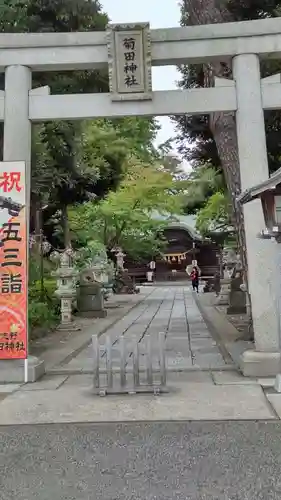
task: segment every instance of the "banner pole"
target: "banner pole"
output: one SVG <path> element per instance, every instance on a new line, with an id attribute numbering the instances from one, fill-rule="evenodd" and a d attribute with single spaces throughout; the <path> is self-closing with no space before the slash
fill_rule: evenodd
<path id="1" fill-rule="evenodd" d="M 24 359 L 24 383 L 28 383 L 29 382 L 28 377 L 28 357 Z"/>

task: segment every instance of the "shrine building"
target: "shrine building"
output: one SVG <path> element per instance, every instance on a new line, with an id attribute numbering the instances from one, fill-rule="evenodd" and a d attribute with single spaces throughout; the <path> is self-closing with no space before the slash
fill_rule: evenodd
<path id="1" fill-rule="evenodd" d="M 192 262 L 196 260 L 201 272 L 202 277 L 212 277 L 219 269 L 219 249 L 217 245 L 209 239 L 204 238 L 195 230 L 195 217 L 191 216 L 177 216 L 177 220 L 172 220 L 167 225 L 163 232 L 166 242 L 166 247 L 162 256 L 159 256 L 154 259 L 156 263 L 155 278 L 157 281 L 178 280 L 189 279 L 186 270 L 187 266 L 192 266 Z M 152 255 L 151 258 L 141 262 L 134 262 L 130 259 L 125 259 L 125 266 L 128 270 L 131 277 L 137 282 L 141 282 L 146 280 L 146 273 L 149 269 L 149 264 L 153 257 Z M 156 217 L 161 219 L 161 216 Z"/>

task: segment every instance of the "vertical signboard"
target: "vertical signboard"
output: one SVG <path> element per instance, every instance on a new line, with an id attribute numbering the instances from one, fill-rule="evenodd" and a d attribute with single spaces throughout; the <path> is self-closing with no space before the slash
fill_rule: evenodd
<path id="1" fill-rule="evenodd" d="M 0 359 L 27 359 L 27 273 L 28 269 L 27 260 L 27 223 L 25 162 L 0 162 Z"/>
<path id="2" fill-rule="evenodd" d="M 151 45 L 149 23 L 140 23 L 136 24 L 128 24 L 124 25 L 120 24 L 109 25 L 107 30 L 108 38 L 109 81 L 111 97 L 113 101 L 128 100 L 148 100 L 152 99 L 151 62 Z"/>

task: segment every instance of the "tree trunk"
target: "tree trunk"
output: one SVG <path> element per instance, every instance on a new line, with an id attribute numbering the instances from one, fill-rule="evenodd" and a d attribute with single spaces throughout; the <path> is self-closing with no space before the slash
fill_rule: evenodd
<path id="1" fill-rule="evenodd" d="M 70 248 L 71 248 L 71 238 L 69 225 L 68 214 L 68 209 L 67 205 L 64 205 L 61 210 L 61 224 L 63 232 L 64 244 L 65 249 Z"/>
<path id="2" fill-rule="evenodd" d="M 226 113 L 218 112 L 210 115 L 210 126 L 218 151 L 224 173 L 227 186 L 232 202 L 232 209 L 233 217 L 237 231 L 239 252 L 241 256 L 246 282 L 247 284 L 247 258 L 243 211 L 236 199 L 241 190 L 238 150 L 236 131 L 235 117 L 235 113 Z M 193 0 L 184 0 L 184 7 L 187 14 L 186 18 L 188 24 L 193 25 L 212 24 L 235 21 L 226 7 L 226 0 Z M 205 82 L 205 87 L 209 87 L 214 86 L 214 77 L 231 77 L 232 73 L 231 60 L 229 64 L 216 62 L 212 64 L 207 64 L 204 66 Z"/>
<path id="3" fill-rule="evenodd" d="M 35 194 L 36 193 L 31 193 L 30 222 L 30 234 L 34 234 L 35 239 L 35 243 L 32 249 L 32 253 L 35 258 L 39 260 L 40 256 L 40 236 L 42 228 L 42 216 L 41 203 L 40 196 Z"/>

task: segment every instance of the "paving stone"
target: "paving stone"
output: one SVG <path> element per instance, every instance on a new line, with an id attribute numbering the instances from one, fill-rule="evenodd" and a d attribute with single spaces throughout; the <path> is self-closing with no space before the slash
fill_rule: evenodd
<path id="1" fill-rule="evenodd" d="M 200 331 L 196 332 L 192 331 L 192 329 L 191 328 L 190 332 L 192 336 L 192 338 L 197 339 L 197 338 L 202 339 L 210 339 L 211 337 L 209 333 L 207 331 L 205 332 Z"/>
<path id="2" fill-rule="evenodd" d="M 279 418 L 281 418 L 281 394 L 277 393 L 269 393 L 265 395 L 272 406 Z"/>
<path id="3" fill-rule="evenodd" d="M 207 364 L 213 363 L 222 362 L 224 363 L 223 359 L 220 353 L 216 352 L 212 353 L 201 354 L 200 352 L 196 352 L 195 355 L 197 360 L 199 361 L 199 360 L 206 363 Z"/>
<path id="4" fill-rule="evenodd" d="M 218 350 L 216 351 L 219 352 L 219 350 L 216 343 L 214 343 L 214 341 L 210 336 L 208 337 L 194 337 L 191 332 L 191 339 L 192 347 L 196 348 L 197 347 L 214 347 Z"/>
<path id="5" fill-rule="evenodd" d="M 12 393 L 20 389 L 21 385 L 22 384 L 0 384 L 0 394 L 7 394 Z"/>
<path id="6" fill-rule="evenodd" d="M 158 363 L 158 332 L 166 332 L 166 349 L 168 369 L 175 369 L 182 370 L 195 368 L 191 361 L 190 342 L 192 351 L 195 355 L 195 365 L 203 369 L 213 368 L 218 369 L 226 365 L 204 322 L 200 312 L 189 290 L 181 286 L 172 288 L 155 288 L 149 296 L 115 324 L 108 329 L 101 337 L 100 341 L 104 343 L 109 335 L 112 344 L 116 342 L 122 334 L 124 335 L 127 355 L 132 351 L 130 340 L 140 339 L 140 351 L 145 353 L 146 345 L 146 335 L 150 335 L 152 344 L 152 351 L 154 363 Z M 92 348 L 90 344 L 66 365 L 64 369 L 82 372 L 92 371 Z M 119 367 L 118 341 L 112 353 L 113 365 L 115 369 Z M 105 368 L 105 356 L 100 364 Z M 190 334 L 188 334 L 187 320 L 190 324 Z"/>
<path id="7" fill-rule="evenodd" d="M 170 357 L 172 358 L 167 357 L 166 362 L 167 369 L 178 370 L 185 370 L 192 369 L 194 365 L 193 365 L 191 357 L 189 358 L 185 357 Z"/>
<path id="8" fill-rule="evenodd" d="M 227 371 L 229 372 L 213 372 L 212 374 L 214 381 L 216 385 L 253 385 L 259 384 L 258 380 L 256 378 L 252 378 L 244 377 L 243 375 L 233 371 L 233 372 Z"/>
<path id="9" fill-rule="evenodd" d="M 93 367 L 93 362 L 91 357 L 85 357 L 81 363 L 81 359 L 73 358 L 66 366 L 70 368 L 76 369 L 83 368 L 92 369 Z"/>
<path id="10" fill-rule="evenodd" d="M 215 347 L 201 347 L 197 348 L 193 346 L 192 347 L 192 351 L 195 356 L 201 355 L 205 355 L 210 356 L 208 355 L 213 355 L 217 357 L 217 348 Z M 219 357 L 220 361 L 222 360 L 221 356 L 220 358 Z"/>
<path id="11" fill-rule="evenodd" d="M 209 383 L 196 384 L 192 383 L 183 383 L 179 389 L 158 397 L 152 395 L 132 396 L 116 396 L 100 398 L 87 389 L 77 391 L 77 387 L 66 387 L 53 391 L 20 391 L 12 394 L 1 402 L 0 423 L 1 425 L 46 423 L 55 422 L 89 422 L 175 420 L 248 420 L 268 420 L 276 418 L 271 410 L 259 385 L 238 386 L 234 385 L 230 391 L 228 387 Z M 281 414 L 281 395 L 279 399 L 279 410 Z"/>
<path id="12" fill-rule="evenodd" d="M 59 387 L 66 381 L 67 377 L 66 375 L 62 376 L 63 375 L 55 376 L 47 375 L 40 380 L 34 383 L 24 384 L 21 388 L 22 391 L 27 391 L 48 390 L 55 390 Z"/>
<path id="13" fill-rule="evenodd" d="M 86 375 L 83 374 L 79 375 L 72 375 L 68 377 L 64 384 L 65 387 L 69 387 L 68 386 L 80 388 L 87 387 L 92 387 L 93 383 L 93 376 L 91 375 Z"/>
<path id="14" fill-rule="evenodd" d="M 210 372 L 203 372 L 199 370 L 198 371 L 178 372 L 168 372 L 167 378 L 168 386 L 173 385 L 173 382 L 174 383 L 178 384 L 179 382 L 184 384 L 189 383 L 211 383 L 212 385 L 213 381 L 212 376 Z"/>
<path id="15" fill-rule="evenodd" d="M 267 377 L 263 378 L 260 378 L 259 377 L 258 382 L 262 387 L 267 388 L 274 387 L 275 383 L 275 378 L 273 377 Z"/>

